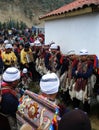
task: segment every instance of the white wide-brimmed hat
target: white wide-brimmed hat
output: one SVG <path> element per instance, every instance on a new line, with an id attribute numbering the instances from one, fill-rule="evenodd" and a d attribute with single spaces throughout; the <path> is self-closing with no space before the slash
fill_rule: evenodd
<path id="1" fill-rule="evenodd" d="M 17 80 L 20 79 L 20 72 L 17 68 L 13 67 L 8 67 L 10 68 L 7 68 L 3 74 L 3 80 L 7 82 L 12 82 Z"/>
<path id="2" fill-rule="evenodd" d="M 5 40 L 4 43 L 4 44 L 8 44 L 9 42 L 9 40 Z"/>
<path id="3" fill-rule="evenodd" d="M 40 43 L 39 39 L 38 39 L 34 41 L 35 46 L 42 46 L 41 41 Z"/>
<path id="4" fill-rule="evenodd" d="M 25 73 L 29 72 L 28 71 L 27 68 L 23 68 L 22 72 Z"/>
<path id="5" fill-rule="evenodd" d="M 9 48 L 10 49 L 14 48 L 12 46 L 12 44 L 6 44 L 5 47 L 7 50 Z"/>
<path id="6" fill-rule="evenodd" d="M 80 51 L 80 55 L 88 55 L 88 50 L 86 49 L 81 49 Z"/>
<path id="7" fill-rule="evenodd" d="M 76 50 L 69 50 L 67 53 L 67 55 L 72 55 L 76 54 L 75 51 Z"/>
<path id="8" fill-rule="evenodd" d="M 58 76 L 54 73 L 48 73 L 44 75 L 43 75 L 40 81 L 40 88 L 43 93 L 48 94 L 52 94 L 57 93 L 59 88 L 60 82 Z"/>
<path id="9" fill-rule="evenodd" d="M 54 44 L 53 43 L 50 47 L 50 49 L 54 49 L 57 50 L 58 49 L 58 45 Z"/>

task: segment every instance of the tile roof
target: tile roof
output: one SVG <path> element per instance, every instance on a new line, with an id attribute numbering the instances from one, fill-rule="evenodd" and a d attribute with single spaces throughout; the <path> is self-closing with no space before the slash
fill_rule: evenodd
<path id="1" fill-rule="evenodd" d="M 64 14 L 64 13 L 75 10 L 85 8 L 83 7 L 87 7 L 93 5 L 99 5 L 99 0 L 77 0 L 73 2 L 65 5 L 61 7 L 60 8 L 53 11 L 40 17 L 40 19 L 46 18 L 51 16 Z"/>

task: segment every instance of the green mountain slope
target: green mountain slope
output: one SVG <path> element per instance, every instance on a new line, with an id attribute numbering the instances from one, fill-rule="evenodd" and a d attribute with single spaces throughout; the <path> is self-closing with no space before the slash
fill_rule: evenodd
<path id="1" fill-rule="evenodd" d="M 0 0 L 0 21 L 2 22 L 6 22 L 11 19 L 14 20 L 21 21 L 25 22 L 30 28 L 33 25 L 37 25 L 42 24 L 41 21 L 39 21 L 38 17 L 51 11 L 60 7 L 65 4 L 74 1 L 72 0 Z"/>

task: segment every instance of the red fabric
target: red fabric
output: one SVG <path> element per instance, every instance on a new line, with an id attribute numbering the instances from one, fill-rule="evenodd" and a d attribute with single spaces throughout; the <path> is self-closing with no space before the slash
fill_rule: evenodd
<path id="1" fill-rule="evenodd" d="M 15 96 L 16 98 L 16 92 L 14 90 L 7 88 L 3 90 L 2 89 L 2 94 L 10 93 L 11 94 Z"/>
<path id="2" fill-rule="evenodd" d="M 21 77 L 28 77 L 26 76 L 32 77 L 32 73 L 30 72 L 28 72 L 25 74 L 21 72 Z"/>
<path id="3" fill-rule="evenodd" d="M 42 38 L 42 39 L 44 43 L 44 34 L 40 33 L 37 35 Z"/>
<path id="4" fill-rule="evenodd" d="M 72 63 L 72 67 L 76 66 L 78 64 L 78 60 L 76 59 L 74 59 Z"/>
<path id="5" fill-rule="evenodd" d="M 30 37 L 30 41 L 33 43 L 35 40 L 33 37 Z"/>
<path id="6" fill-rule="evenodd" d="M 97 58 L 95 54 L 94 56 L 94 68 L 98 67 L 97 66 Z"/>
<path id="7" fill-rule="evenodd" d="M 65 56 L 63 55 L 61 55 L 60 62 L 61 65 L 63 62 L 63 60 Z"/>
<path id="8" fill-rule="evenodd" d="M 16 97 L 17 94 L 15 90 L 12 89 L 8 86 L 10 85 L 5 82 L 2 82 L 1 86 L 2 88 L 2 94 L 9 93 L 10 93 Z"/>

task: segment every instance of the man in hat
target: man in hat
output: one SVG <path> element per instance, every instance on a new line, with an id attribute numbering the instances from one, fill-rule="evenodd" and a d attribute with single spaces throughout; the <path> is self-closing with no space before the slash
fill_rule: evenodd
<path id="1" fill-rule="evenodd" d="M 21 50 L 20 55 L 20 61 L 22 65 L 22 70 L 23 68 L 27 68 L 27 70 L 31 72 L 34 80 L 35 77 L 34 76 L 35 67 L 34 62 L 33 53 L 30 47 L 30 43 L 26 42 L 23 49 Z"/>
<path id="2" fill-rule="evenodd" d="M 91 94 L 93 94 L 92 90 L 93 92 L 92 88 L 95 86 L 92 86 L 91 81 L 91 77 L 93 73 L 93 63 L 88 56 L 88 52 L 87 49 L 82 49 L 81 51 L 80 49 L 80 54 L 78 63 L 77 63 L 73 66 L 72 73 L 74 75 L 72 75 L 75 80 L 74 84 L 72 86 L 72 91 L 73 101 L 73 105 L 74 107 L 78 107 L 78 108 L 80 107 L 80 103 L 82 103 L 82 107 L 83 107 L 82 109 L 88 113 L 90 112 L 90 99 L 93 95 Z"/>
<path id="3" fill-rule="evenodd" d="M 60 90 L 61 93 L 60 94 L 64 103 L 67 105 L 70 103 L 71 103 L 70 95 L 69 92 L 74 81 L 73 77 L 72 76 L 72 69 L 74 65 L 77 61 L 77 57 L 75 51 L 76 50 L 70 50 L 66 53 L 68 54 L 62 58 L 64 59 L 60 60 L 62 61 L 61 68 L 60 82 L 61 92 Z"/>
<path id="4" fill-rule="evenodd" d="M 56 104 L 57 104 L 57 102 L 56 97 L 59 89 L 60 81 L 58 77 L 55 73 L 48 73 L 44 75 L 43 75 L 40 81 L 40 88 L 43 96 L 53 103 Z"/>
<path id="5" fill-rule="evenodd" d="M 54 43 L 52 44 L 51 45 L 49 49 L 49 52 L 46 53 L 44 61 L 45 63 L 45 67 L 49 70 L 56 73 L 56 71 L 60 68 L 56 68 L 58 67 L 59 60 L 58 56 L 61 57 L 58 55 L 61 55 L 60 51 L 60 47 Z"/>
<path id="6" fill-rule="evenodd" d="M 8 116 L 8 118 L 11 128 L 11 130 L 15 130 L 17 129 L 16 124 L 16 113 L 19 102 L 18 101 L 17 94 L 16 90 L 15 90 L 19 82 L 20 76 L 20 72 L 17 68 L 13 67 L 10 67 L 8 68 L 4 71 L 3 76 L 2 75 L 3 80 L 1 84 L 1 92 L 2 96 L 1 105 L 1 113 L 6 114 L 4 115 Z"/>

